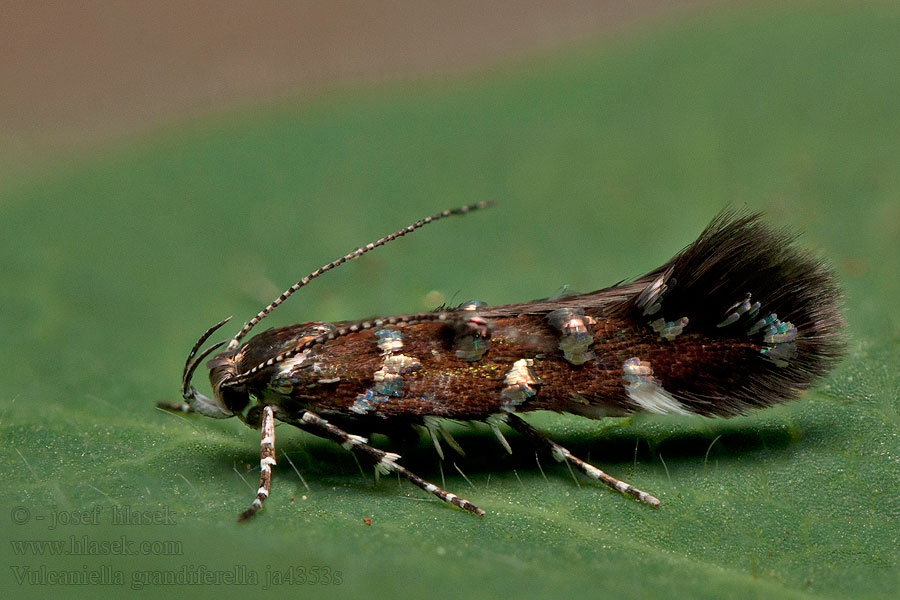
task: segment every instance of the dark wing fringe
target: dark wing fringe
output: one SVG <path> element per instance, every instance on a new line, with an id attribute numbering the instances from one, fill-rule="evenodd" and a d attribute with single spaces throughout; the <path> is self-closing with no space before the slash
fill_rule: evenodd
<path id="1" fill-rule="evenodd" d="M 684 331 L 713 339 L 732 339 L 763 344 L 763 332 L 752 328 L 760 318 L 776 313 L 779 320 L 795 326 L 798 332 L 788 360 L 776 361 L 757 350 L 732 364 L 707 365 L 709 376 L 681 382 L 660 381 L 668 392 L 700 413 L 725 415 L 743 413 L 749 408 L 766 406 L 794 398 L 833 367 L 843 352 L 842 320 L 839 309 L 841 294 L 834 274 L 824 263 L 809 252 L 791 246 L 797 236 L 784 229 L 772 229 L 761 222 L 759 213 L 747 214 L 726 210 L 718 215 L 693 243 L 664 265 L 636 281 L 643 291 L 660 282 L 667 286 L 658 299 L 658 313 L 647 315 L 646 295 L 637 293 L 613 310 L 644 324 L 659 317 L 671 322 L 686 316 L 691 320 Z M 759 312 L 754 316 L 745 313 L 734 323 L 721 325 L 749 293 L 751 303 L 760 302 Z"/>

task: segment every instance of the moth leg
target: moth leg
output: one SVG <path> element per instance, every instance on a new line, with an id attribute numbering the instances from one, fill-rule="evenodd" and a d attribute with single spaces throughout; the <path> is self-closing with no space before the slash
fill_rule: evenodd
<path id="1" fill-rule="evenodd" d="M 548 448 L 557 461 L 565 461 L 580 470 L 589 477 L 600 481 L 610 487 L 635 498 L 654 507 L 659 506 L 660 502 L 657 498 L 609 475 L 590 464 L 572 455 L 569 450 L 549 439 L 523 419 L 509 412 L 505 417 L 506 423 L 511 427 L 528 438 L 535 445 Z"/>
<path id="2" fill-rule="evenodd" d="M 171 412 L 181 412 L 189 414 L 199 414 L 210 417 L 219 419 L 228 418 L 234 416 L 231 412 L 218 406 L 208 398 L 198 393 L 194 389 L 194 395 L 190 398 L 191 402 L 174 403 L 168 402 L 158 402 L 156 405 L 159 409 Z"/>
<path id="3" fill-rule="evenodd" d="M 241 522 L 251 517 L 262 508 L 263 503 L 269 495 L 271 480 L 271 466 L 276 464 L 274 453 L 274 414 L 271 406 L 264 406 L 262 416 L 260 451 L 260 485 L 256 497 L 249 508 L 240 514 L 237 521 Z"/>
<path id="4" fill-rule="evenodd" d="M 484 516 L 485 512 L 467 500 L 444 490 L 432 483 L 419 477 L 396 462 L 401 457 L 397 454 L 383 451 L 369 445 L 366 439 L 357 435 L 350 434 L 335 426 L 312 412 L 307 411 L 298 419 L 282 419 L 316 435 L 335 441 L 344 448 L 352 452 L 357 456 L 373 464 L 380 474 L 386 475 L 392 472 L 396 472 L 423 490 L 434 495 L 448 503 L 479 516 Z"/>

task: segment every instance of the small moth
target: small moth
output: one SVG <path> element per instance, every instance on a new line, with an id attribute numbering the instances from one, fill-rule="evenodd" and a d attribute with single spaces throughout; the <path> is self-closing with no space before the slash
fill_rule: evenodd
<path id="1" fill-rule="evenodd" d="M 228 318 L 208 329 L 193 346 L 183 367 L 181 404 L 160 403 L 161 408 L 199 413 L 214 418 L 236 417 L 261 432 L 260 485 L 255 499 L 239 520 L 255 515 L 268 497 L 275 458 L 274 424 L 278 420 L 334 441 L 383 474 L 396 473 L 445 502 L 483 517 L 484 510 L 420 477 L 400 465 L 400 455 L 373 447 L 358 433 L 419 426 L 426 430 L 443 459 L 440 437 L 456 449 L 456 442 L 441 426 L 441 419 L 486 422 L 506 451 L 512 451 L 499 427 L 504 424 L 591 478 L 647 504 L 658 507 L 660 500 L 580 459 L 530 425 L 521 414 L 541 410 L 567 412 L 593 419 L 637 412 L 728 417 L 793 399 L 833 367 L 843 351 L 840 293 L 834 275 L 820 260 L 792 245 L 794 235 L 767 227 L 758 215 L 723 211 L 703 230 L 698 239 L 660 267 L 635 280 L 584 294 L 570 294 L 518 304 L 490 306 L 474 301 L 429 312 L 332 323 L 310 322 L 270 329 L 243 341 L 257 324 L 296 291 L 333 268 L 443 217 L 467 214 L 489 204 L 480 203 L 438 213 L 358 249 L 302 278 L 246 323 L 233 338 L 199 351 Z M 213 394 L 209 398 L 192 387 L 192 374 L 208 356 L 228 344 L 207 363 Z"/>

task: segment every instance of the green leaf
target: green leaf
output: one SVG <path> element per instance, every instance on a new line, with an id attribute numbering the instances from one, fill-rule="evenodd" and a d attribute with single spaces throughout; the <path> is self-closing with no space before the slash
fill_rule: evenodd
<path id="1" fill-rule="evenodd" d="M 8 516 L 4 585 L 20 594 L 93 593 L 81 578 L 162 597 L 174 589 L 158 583 L 191 583 L 196 595 L 255 594 L 262 589 L 347 596 L 593 596 L 723 598 L 894 598 L 900 582 L 900 323 L 900 35 L 900 12 L 889 6 L 815 8 L 811 5 L 662 24 L 646 31 L 450 81 L 357 89 L 184 123 L 36 177 L 7 180 L 0 196 L 0 324 L 3 328 L 4 395 L 0 404 L 2 507 Z M 404 464 L 486 509 L 484 520 L 447 507 L 405 482 L 362 474 L 351 455 L 325 441 L 279 426 L 272 494 L 261 514 L 240 527 L 235 521 L 257 488 L 258 434 L 239 423 L 158 412 L 155 401 L 177 401 L 181 365 L 191 344 L 205 328 L 230 313 L 243 322 L 301 275 L 369 241 L 439 209 L 496 197 L 498 208 L 433 226 L 323 277 L 276 312 L 268 324 L 354 318 L 432 308 L 436 298 L 504 303 L 547 296 L 564 283 L 584 292 L 648 271 L 686 245 L 725 203 L 765 210 L 770 221 L 805 230 L 802 242 L 835 264 L 846 292 L 850 355 L 826 381 L 795 403 L 732 420 L 648 417 L 600 422 L 538 414 L 529 420 L 584 458 L 662 499 L 658 511 L 579 478 L 510 433 L 515 455 L 508 457 L 484 427 L 453 429 L 468 454 L 439 463 L 426 439 L 402 451 Z M 20 542 L 68 542 L 62 554 Z M 145 553 L 120 555 L 129 543 L 151 542 Z M 159 523 L 123 525 L 129 514 Z"/>

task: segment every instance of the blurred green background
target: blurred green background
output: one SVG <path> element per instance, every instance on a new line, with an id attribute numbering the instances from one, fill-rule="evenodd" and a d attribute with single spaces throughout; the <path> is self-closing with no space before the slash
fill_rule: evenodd
<path id="1" fill-rule="evenodd" d="M 91 586 L 62 584 L 92 576 L 125 593 L 162 577 L 192 577 L 188 593 L 202 597 L 270 592 L 343 596 L 580 596 L 728 598 L 895 598 L 900 584 L 900 277 L 900 10 L 894 4 L 765 5 L 704 13 L 688 11 L 567 47 L 445 77 L 342 87 L 188 119 L 47 163 L 9 169 L 0 181 L 0 325 L 5 333 L 0 411 L 4 567 L 0 585 L 22 596 L 95 594 Z M 174 416 L 154 409 L 157 400 L 177 401 L 181 366 L 189 347 L 205 328 L 229 314 L 242 323 L 300 276 L 368 241 L 444 208 L 489 198 L 499 200 L 492 210 L 442 222 L 327 275 L 275 312 L 266 325 L 428 310 L 436 298 L 506 303 L 547 296 L 564 284 L 586 292 L 653 269 L 689 242 L 725 205 L 765 210 L 768 221 L 804 231 L 801 242 L 833 263 L 843 283 L 850 342 L 848 358 L 826 381 L 794 403 L 730 421 L 656 416 L 598 423 L 555 414 L 530 420 L 594 464 L 662 498 L 657 511 L 581 479 L 509 433 L 516 454 L 509 458 L 484 427 L 454 427 L 468 455 L 439 463 L 427 440 L 404 451 L 404 464 L 486 509 L 484 520 L 441 505 L 407 483 L 361 473 L 352 456 L 332 444 L 282 426 L 277 429 L 278 460 L 270 499 L 257 519 L 238 527 L 234 517 L 250 503 L 258 478 L 258 434 L 238 422 Z M 121 556 L 90 545 L 110 541 L 155 543 L 146 555 Z M 139 511 L 171 522 L 133 527 L 114 523 L 114 511 Z M 29 544 L 54 539 L 93 549 L 78 555 Z M 143 597 L 170 595 L 172 586 L 147 586 Z"/>

